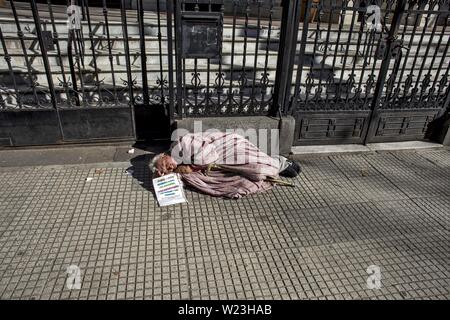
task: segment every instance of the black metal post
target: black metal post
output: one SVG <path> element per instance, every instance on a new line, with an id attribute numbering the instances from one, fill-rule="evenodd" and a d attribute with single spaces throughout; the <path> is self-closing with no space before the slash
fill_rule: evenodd
<path id="1" fill-rule="evenodd" d="M 86 14 L 88 23 L 89 37 L 92 56 L 92 61 L 94 69 L 95 80 L 98 94 L 99 94 L 99 104 L 102 105 L 103 103 L 103 96 L 102 89 L 99 77 L 99 72 L 97 64 L 97 59 L 96 55 L 94 38 L 94 34 L 90 17 L 89 5 L 88 0 L 86 0 L 82 2 L 86 4 Z"/>
<path id="2" fill-rule="evenodd" d="M 144 18 L 144 12 L 143 7 L 142 0 L 137 0 L 137 13 L 139 28 L 140 42 L 141 58 L 142 78 L 143 102 L 145 106 L 149 106 L 149 91 L 148 86 L 147 67 L 147 63 L 146 48 L 145 41 Z"/>
<path id="3" fill-rule="evenodd" d="M 110 36 L 109 25 L 108 14 L 108 10 L 106 0 L 103 0 L 103 12 L 105 27 L 107 39 L 108 49 L 108 57 L 112 79 L 113 92 L 114 96 L 114 102 L 116 103 L 118 102 L 118 98 L 115 74 L 113 59 L 114 59 L 112 48 L 113 44 Z"/>
<path id="4" fill-rule="evenodd" d="M 24 34 L 22 30 L 18 15 L 16 10 L 14 1 L 10 0 L 10 4 L 11 8 L 13 14 L 17 29 L 17 34 L 20 42 L 23 55 L 27 69 L 27 74 L 30 82 L 30 86 L 31 86 L 34 98 L 36 101 L 39 106 L 39 99 L 37 94 L 36 85 L 35 81 L 33 76 L 31 63 L 30 60 L 25 43 L 24 38 Z"/>
<path id="5" fill-rule="evenodd" d="M 391 25 L 386 42 L 386 49 L 380 69 L 378 79 L 375 90 L 374 95 L 372 102 L 372 106 L 371 111 L 368 122 L 368 127 L 365 136 L 364 141 L 364 145 L 366 145 L 374 134 L 377 125 L 376 120 L 380 116 L 379 106 L 382 95 L 383 90 L 386 79 L 391 57 L 391 53 L 396 36 L 398 32 L 407 1 L 408 0 L 398 0 L 394 13 Z"/>
<path id="6" fill-rule="evenodd" d="M 59 111 L 57 107 L 56 98 L 51 70 L 49 61 L 46 49 L 43 38 L 40 19 L 36 2 L 35 0 L 31 0 L 30 3 L 31 7 L 37 35 L 40 48 L 41 52 L 47 79 L 51 101 L 53 108 L 55 109 L 57 118 L 58 118 L 59 128 L 61 134 L 61 138 L 64 139 L 64 135 L 61 122 Z"/>
<path id="7" fill-rule="evenodd" d="M 157 36 L 158 40 L 159 56 L 159 70 L 160 74 L 159 77 L 160 77 L 159 81 L 161 96 L 161 102 L 164 107 L 165 105 L 165 97 L 164 88 L 165 82 L 163 68 L 163 60 L 162 43 L 161 22 L 161 17 L 160 0 L 156 0 L 157 10 L 157 22 L 158 32 Z"/>
<path id="8" fill-rule="evenodd" d="M 127 81 L 129 96 L 129 106 L 131 117 L 133 135 L 135 139 L 137 138 L 135 120 L 134 103 L 133 82 L 131 70 L 131 66 L 129 46 L 128 39 L 129 41 L 128 35 L 126 11 L 125 4 L 125 0 L 121 0 L 121 9 L 122 27 L 124 38 L 125 57 L 126 61 L 127 77 Z"/>
<path id="9" fill-rule="evenodd" d="M 12 66 L 11 61 L 11 57 L 9 54 L 8 50 L 2 31 L 1 26 L 0 28 L 0 43 L 1 43 L 4 55 L 4 58 L 7 64 L 9 73 L 10 76 L 13 84 L 14 91 L 16 95 L 16 101 L 19 108 L 20 110 L 23 107 L 21 99 L 19 90 L 17 84 L 15 75 Z"/>
<path id="10" fill-rule="evenodd" d="M 169 84 L 168 82 L 169 88 L 169 115 L 170 123 L 172 123 L 174 116 L 174 81 L 173 74 L 174 70 L 173 61 L 172 56 L 173 58 L 173 45 L 172 41 L 173 37 L 172 32 L 172 23 L 173 5 L 172 1 L 168 0 L 166 4 L 167 32 L 168 67 L 168 71 L 169 73 L 168 78 Z"/>
<path id="11" fill-rule="evenodd" d="M 30 3 L 32 11 L 34 21 L 36 29 L 36 32 L 38 40 L 43 61 L 47 79 L 52 104 L 55 109 L 57 109 L 56 102 L 53 80 L 47 53 L 43 38 L 38 11 L 37 5 L 35 0 L 31 0 Z"/>
<path id="12" fill-rule="evenodd" d="M 62 84 L 60 83 L 63 87 L 65 91 L 66 95 L 66 100 L 70 105 L 70 94 L 66 76 L 65 73 L 64 67 L 59 40 L 59 34 L 58 34 L 55 22 L 52 5 L 50 0 L 47 1 L 47 5 L 49 12 L 50 18 L 52 26 L 54 41 L 55 45 L 56 45 L 58 57 L 57 58 L 60 65 L 60 70 L 62 78 Z"/>
<path id="13" fill-rule="evenodd" d="M 74 40 L 74 30 L 69 30 L 68 37 L 67 47 L 67 51 L 69 66 L 71 76 L 72 80 L 71 78 L 72 87 L 75 93 L 75 102 L 76 106 L 80 106 L 80 103 L 78 90 L 77 79 L 75 69 L 75 64 L 73 58 L 72 47 L 72 43 Z"/>
<path id="14" fill-rule="evenodd" d="M 177 98 L 177 108 L 180 119 L 183 115 L 184 110 L 183 105 L 183 77 L 182 79 L 183 73 L 183 67 L 181 51 L 181 40 L 182 36 L 181 34 L 182 30 L 181 21 L 181 0 L 173 0 L 175 5 L 175 40 L 176 62 L 176 76 Z"/>
<path id="15" fill-rule="evenodd" d="M 300 13 L 300 0 L 284 0 L 282 4 L 283 8 L 282 19 L 282 24 L 280 37 L 275 85 L 273 97 L 273 103 L 269 111 L 269 116 L 276 116 L 279 111 L 283 111 L 285 113 L 290 96 L 290 91 L 295 55 L 298 33 Z"/>
<path id="16" fill-rule="evenodd" d="M 291 107 L 285 112 L 291 114 L 292 114 L 295 109 L 294 107 L 299 96 L 300 92 L 301 81 L 302 73 L 304 65 L 304 59 L 306 47 L 308 32 L 309 23 L 310 17 L 310 11 L 312 0 L 307 0 L 305 7 L 305 12 L 302 30 L 302 35 L 301 40 L 300 51 L 298 56 L 299 58 L 299 62 L 297 70 L 295 87 L 294 96 L 292 103 L 289 107 Z M 340 35 L 338 33 L 338 38 Z"/>

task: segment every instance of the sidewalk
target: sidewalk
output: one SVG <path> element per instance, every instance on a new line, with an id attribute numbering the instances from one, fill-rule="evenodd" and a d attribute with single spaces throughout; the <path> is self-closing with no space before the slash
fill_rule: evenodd
<path id="1" fill-rule="evenodd" d="M 307 158 L 301 161 L 304 173 L 296 181 L 298 188 L 276 187 L 271 191 L 235 201 L 214 198 L 187 191 L 188 203 L 160 209 L 150 191 L 151 181 L 145 162 L 135 158 L 133 177 L 124 173 L 131 165 L 125 161 L 83 165 L 0 168 L 0 299 L 120 299 L 124 298 L 147 299 L 404 299 L 424 298 L 448 299 L 450 295 L 449 249 L 450 205 L 450 149 L 440 149 Z M 79 266 L 81 273 L 81 289 L 68 289 L 66 285 L 69 265 Z M 379 266 L 381 273 L 381 288 L 367 289 L 368 269 L 372 265 Z"/>

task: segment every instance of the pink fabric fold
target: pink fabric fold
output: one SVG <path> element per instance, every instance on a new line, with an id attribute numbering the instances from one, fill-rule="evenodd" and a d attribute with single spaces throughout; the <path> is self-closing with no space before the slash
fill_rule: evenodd
<path id="1" fill-rule="evenodd" d="M 188 174 L 182 174 L 182 178 L 186 184 L 204 193 L 214 196 L 218 196 L 236 199 L 250 194 L 268 190 L 272 187 L 271 183 L 264 181 L 267 177 L 274 177 L 278 176 L 279 168 L 279 162 L 260 150 L 248 140 L 237 134 L 233 133 L 212 132 L 206 133 L 188 134 L 180 138 L 176 145 L 172 149 L 172 157 L 176 160 L 178 164 L 192 164 L 198 166 L 206 166 L 213 163 L 218 164 L 222 167 L 226 168 L 226 172 L 220 171 L 212 171 L 207 173 L 199 171 Z"/>

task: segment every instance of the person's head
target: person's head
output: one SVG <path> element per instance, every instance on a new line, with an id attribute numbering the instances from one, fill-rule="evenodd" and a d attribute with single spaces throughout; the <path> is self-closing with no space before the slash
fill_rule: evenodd
<path id="1" fill-rule="evenodd" d="M 152 160 L 150 164 L 150 168 L 154 175 L 161 176 L 171 173 L 177 168 L 177 162 L 169 155 L 165 153 L 161 153 L 161 154 L 156 155 Z"/>

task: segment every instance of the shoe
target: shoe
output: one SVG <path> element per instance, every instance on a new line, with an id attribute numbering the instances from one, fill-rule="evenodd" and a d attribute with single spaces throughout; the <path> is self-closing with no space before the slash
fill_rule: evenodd
<path id="1" fill-rule="evenodd" d="M 300 165 L 297 162 L 289 160 L 287 161 L 289 165 L 288 166 L 286 169 L 279 173 L 280 176 L 285 177 L 290 177 L 292 178 L 298 176 L 298 175 L 301 171 Z"/>

